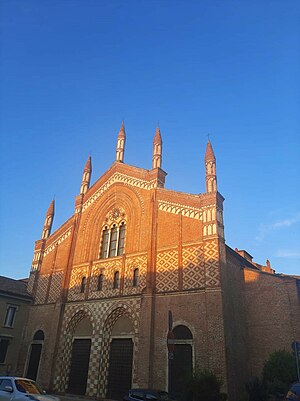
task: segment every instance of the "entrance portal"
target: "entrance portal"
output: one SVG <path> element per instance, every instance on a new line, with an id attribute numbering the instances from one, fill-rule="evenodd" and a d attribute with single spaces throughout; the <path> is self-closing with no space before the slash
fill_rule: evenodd
<path id="1" fill-rule="evenodd" d="M 31 343 L 30 350 L 30 355 L 25 376 L 30 379 L 35 380 L 37 379 L 39 364 L 40 364 L 40 360 L 44 338 L 44 334 L 42 330 L 38 330 L 34 335 L 32 345 Z"/>
<path id="2" fill-rule="evenodd" d="M 74 394 L 84 395 L 86 391 L 86 387 L 88 374 L 89 363 L 91 343 L 91 339 L 75 339 L 73 343 L 71 361 L 70 374 L 69 379 L 68 392 Z"/>
<path id="3" fill-rule="evenodd" d="M 187 378 L 191 376 L 193 367 L 192 360 L 192 332 L 185 326 L 181 325 L 176 327 L 175 327 L 173 331 L 175 338 L 174 355 L 174 359 L 170 361 L 170 368 L 171 372 L 170 377 L 171 382 L 170 389 L 171 395 L 176 399 L 183 401 L 189 400 L 189 395 L 187 390 L 186 382 Z"/>
<path id="4" fill-rule="evenodd" d="M 108 388 L 107 397 L 111 399 L 122 399 L 125 394 L 127 393 L 131 386 L 132 376 L 133 345 L 132 339 L 112 339 L 110 347 L 109 363 L 108 378 Z"/>

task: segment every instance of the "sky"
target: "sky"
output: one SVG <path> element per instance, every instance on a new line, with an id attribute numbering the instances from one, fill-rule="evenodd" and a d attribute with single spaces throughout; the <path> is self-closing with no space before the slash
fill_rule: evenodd
<path id="1" fill-rule="evenodd" d="M 29 276 L 35 240 L 40 240 L 45 214 L 51 201 L 55 196 L 55 218 L 52 232 L 74 213 L 75 197 L 79 192 L 83 169 L 89 154 L 93 163 L 92 184 L 114 163 L 117 137 L 121 122 L 125 120 L 126 136 L 125 163 L 151 170 L 152 144 L 156 127 L 160 126 L 163 142 L 163 169 L 168 173 L 165 188 L 196 194 L 205 192 L 204 154 L 209 135 L 217 160 L 218 190 L 225 197 L 224 214 L 226 243 L 233 248 L 245 249 L 257 263 L 265 264 L 267 257 L 276 272 L 300 275 L 300 73 L 300 2 L 296 0 L 151 0 L 25 0 L 2 0 L 0 7 L 1 36 L 0 143 L 1 167 L 0 220 L 0 274 L 14 279 Z"/>

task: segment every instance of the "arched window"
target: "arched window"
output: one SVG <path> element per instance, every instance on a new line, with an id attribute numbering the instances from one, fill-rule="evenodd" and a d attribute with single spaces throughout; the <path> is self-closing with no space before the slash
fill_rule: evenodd
<path id="1" fill-rule="evenodd" d="M 44 339 L 44 334 L 42 330 L 37 330 L 39 331 L 36 331 L 33 337 L 33 340 L 38 340 L 43 341 Z"/>
<path id="2" fill-rule="evenodd" d="M 139 270 L 140 269 L 136 268 L 133 273 L 133 287 L 137 287 L 139 283 Z"/>
<path id="3" fill-rule="evenodd" d="M 114 278 L 113 287 L 115 289 L 119 288 L 119 273 L 117 270 L 114 274 Z"/>
<path id="4" fill-rule="evenodd" d="M 103 287 L 103 274 L 100 274 L 98 277 L 97 289 L 98 291 L 102 291 Z"/>
<path id="5" fill-rule="evenodd" d="M 110 228 L 106 226 L 105 227 L 102 233 L 102 237 L 100 257 L 103 258 L 108 258 L 123 255 L 124 251 L 125 236 L 126 226 L 123 221 L 119 226 L 115 224 Z"/>
<path id="6" fill-rule="evenodd" d="M 173 333 L 176 340 L 192 340 L 193 338 L 192 334 L 189 328 L 183 325 L 178 325 L 173 329 Z"/>
<path id="7" fill-rule="evenodd" d="M 81 285 L 80 292 L 83 293 L 85 292 L 86 285 L 86 281 L 87 281 L 86 277 L 83 277 L 81 281 Z"/>

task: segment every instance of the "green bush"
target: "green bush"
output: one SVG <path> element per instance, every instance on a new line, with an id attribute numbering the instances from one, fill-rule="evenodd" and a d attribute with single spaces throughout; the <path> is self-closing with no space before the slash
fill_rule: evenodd
<path id="1" fill-rule="evenodd" d="M 297 380 L 297 376 L 296 363 L 295 359 L 292 354 L 284 350 L 281 350 L 273 352 L 268 359 L 265 363 L 263 369 L 263 380 L 268 386 L 269 393 L 273 395 L 277 395 L 278 393 L 285 394 L 288 390 L 291 383 Z"/>
<path id="2" fill-rule="evenodd" d="M 246 390 L 248 394 L 248 401 L 263 401 L 267 400 L 267 388 L 265 384 L 258 378 L 256 377 L 251 380 L 247 383 L 246 384 Z"/>
<path id="3" fill-rule="evenodd" d="M 227 398 L 226 394 L 220 392 L 223 383 L 221 379 L 217 377 L 214 373 L 209 370 L 201 370 L 198 368 L 196 368 L 193 373 L 192 377 L 188 381 L 187 386 L 189 390 L 188 399 L 195 401 L 225 401 Z"/>

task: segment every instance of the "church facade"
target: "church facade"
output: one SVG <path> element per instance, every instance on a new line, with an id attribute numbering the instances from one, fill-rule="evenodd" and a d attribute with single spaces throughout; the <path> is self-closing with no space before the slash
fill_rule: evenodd
<path id="1" fill-rule="evenodd" d="M 185 398 L 185 380 L 195 367 L 210 369 L 222 378 L 229 400 L 235 401 L 249 377 L 259 375 L 264 361 L 273 350 L 289 348 L 292 341 L 300 338 L 300 281 L 294 277 L 275 274 L 269 263 L 265 266 L 257 265 L 247 252 L 230 248 L 225 244 L 223 216 L 223 198 L 217 189 L 216 159 L 209 140 L 205 155 L 206 193 L 193 195 L 164 188 L 166 174 L 162 168 L 162 140 L 160 130 L 156 130 L 153 143 L 152 170 L 147 170 L 124 164 L 126 135 L 123 123 L 117 138 L 116 159 L 109 169 L 90 187 L 92 167 L 90 157 L 84 169 L 80 190 L 75 202 L 75 213 L 52 234 L 51 229 L 54 216 L 54 200 L 47 211 L 41 240 L 36 241 L 28 289 L 34 300 L 30 312 L 20 364 L 25 375 L 39 380 L 45 386 L 59 393 L 83 394 L 99 398 L 120 399 L 130 387 L 158 388 L 169 391 L 180 400 Z"/>

